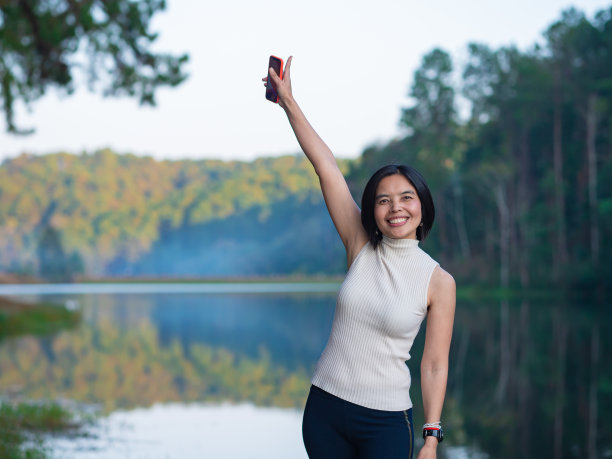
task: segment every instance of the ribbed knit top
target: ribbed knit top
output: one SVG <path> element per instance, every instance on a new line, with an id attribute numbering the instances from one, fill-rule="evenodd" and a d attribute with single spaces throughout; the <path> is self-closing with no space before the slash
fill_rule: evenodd
<path id="1" fill-rule="evenodd" d="M 418 239 L 392 239 L 385 236 L 376 249 L 368 242 L 354 260 L 338 293 L 332 328 L 328 342 L 319 360 L 312 379 L 314 385 L 344 400 L 373 409 L 392 411 L 406 410 L 412 407 L 409 391 L 411 378 L 406 362 L 410 357 L 410 349 L 427 312 L 427 293 L 430 280 L 437 263 L 418 246 Z"/>

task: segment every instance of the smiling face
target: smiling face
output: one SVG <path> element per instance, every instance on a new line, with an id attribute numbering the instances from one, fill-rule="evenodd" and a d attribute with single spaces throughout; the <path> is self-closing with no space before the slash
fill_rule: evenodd
<path id="1" fill-rule="evenodd" d="M 382 179 L 379 183 L 377 188 L 374 209 L 374 218 L 377 226 L 381 233 L 388 237 L 396 239 L 417 239 L 417 229 L 422 219 L 421 203 L 415 188 L 410 181 L 401 174 L 393 174 Z"/>

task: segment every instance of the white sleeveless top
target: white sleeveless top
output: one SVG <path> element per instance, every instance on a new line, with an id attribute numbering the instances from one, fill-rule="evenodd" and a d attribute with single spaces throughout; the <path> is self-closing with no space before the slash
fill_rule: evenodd
<path id="1" fill-rule="evenodd" d="M 392 411 L 402 411 L 412 407 L 409 391 L 411 378 L 406 362 L 410 357 L 410 349 L 427 312 L 427 295 L 429 283 L 433 272 L 438 263 L 418 247 L 418 239 L 392 239 L 385 236 L 376 249 L 369 243 L 364 246 L 352 264 L 338 293 L 331 334 L 313 375 L 312 384 L 344 400 L 373 409 Z"/>

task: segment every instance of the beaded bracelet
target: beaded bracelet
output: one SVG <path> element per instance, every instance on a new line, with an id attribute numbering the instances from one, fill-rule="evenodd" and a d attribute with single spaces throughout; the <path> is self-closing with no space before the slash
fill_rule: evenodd
<path id="1" fill-rule="evenodd" d="M 439 421 L 436 422 L 423 424 L 423 430 L 427 430 L 432 429 L 437 430 L 441 429 L 441 422 Z"/>

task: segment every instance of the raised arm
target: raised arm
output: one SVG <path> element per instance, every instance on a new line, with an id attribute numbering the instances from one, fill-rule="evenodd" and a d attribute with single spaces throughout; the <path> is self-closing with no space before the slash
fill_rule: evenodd
<path id="1" fill-rule="evenodd" d="M 284 77 L 282 81 L 276 74 L 273 69 L 269 69 L 269 77 L 263 79 L 268 84 L 273 84 L 279 96 L 279 104 L 284 110 L 299 143 L 303 151 L 312 164 L 319 179 L 322 191 L 329 213 L 346 249 L 348 264 L 350 266 L 355 257 L 367 241 L 367 236 L 361 223 L 360 210 L 351 195 L 346 181 L 337 164 L 332 152 L 312 127 L 293 97 L 292 93 L 290 73 L 292 56 L 287 61 Z"/>
<path id="2" fill-rule="evenodd" d="M 437 267 L 432 275 L 429 287 L 428 298 L 429 309 L 427 319 L 425 345 L 421 363 L 421 383 L 425 423 L 433 423 L 441 421 L 441 415 L 446 389 L 448 374 L 448 364 L 454 317 L 456 297 L 456 289 L 455 282 L 452 276 L 441 268 Z M 424 445 L 419 454 L 418 459 L 435 458 L 438 441 L 436 437 L 427 437 Z"/>

